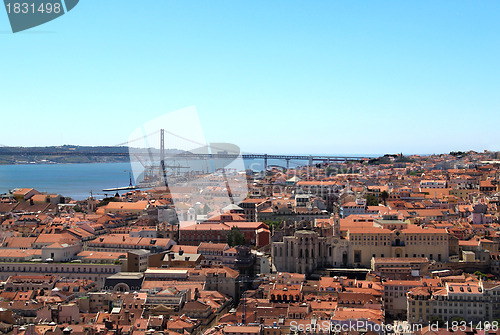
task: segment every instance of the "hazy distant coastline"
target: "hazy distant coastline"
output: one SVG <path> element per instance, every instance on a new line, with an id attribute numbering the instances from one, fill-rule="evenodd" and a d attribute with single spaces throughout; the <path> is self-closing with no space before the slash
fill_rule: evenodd
<path id="1" fill-rule="evenodd" d="M 31 147 L 8 147 L 6 146 L 0 147 L 0 165 L 13 165 L 36 164 L 70 164 L 93 163 L 129 163 L 129 147 L 125 146 L 90 146 L 65 145 L 61 146 Z M 179 150 L 166 149 L 166 154 L 177 154 L 183 152 Z M 78 155 L 79 151 L 81 153 L 88 153 L 85 155 Z M 107 156 L 106 153 L 113 153 L 114 155 Z M 122 155 L 116 155 L 117 153 Z"/>

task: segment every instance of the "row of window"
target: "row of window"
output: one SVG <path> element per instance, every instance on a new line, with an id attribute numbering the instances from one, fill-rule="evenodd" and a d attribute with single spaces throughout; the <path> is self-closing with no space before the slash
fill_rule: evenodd
<path id="1" fill-rule="evenodd" d="M 412 258 L 420 257 L 425 258 L 423 257 L 427 257 L 431 260 L 435 259 L 434 258 L 434 254 L 427 254 L 429 255 L 421 254 L 420 256 L 416 254 L 413 254 Z M 384 268 L 397 267 L 407 266 L 408 267 L 411 267 L 406 264 L 387 264 L 389 265 L 385 265 L 381 266 Z M 442 258 L 441 254 L 436 255 L 438 256 L 437 260 L 441 262 Z M 380 254 L 380 258 L 384 258 L 384 254 Z M 409 254 L 405 254 L 405 258 L 409 258 Z M 372 257 L 376 258 L 376 254 L 372 254 Z M 398 258 L 402 256 L 397 254 L 396 257 Z"/>
<path id="2" fill-rule="evenodd" d="M 309 250 L 305 248 L 305 252 L 303 252 L 303 249 L 300 249 L 298 258 L 309 258 Z M 275 257 L 278 257 L 278 253 L 279 257 L 283 257 L 283 247 L 276 247 L 274 248 L 275 252 L 274 253 Z M 293 246 L 294 245 L 290 245 L 289 249 L 290 253 L 290 257 L 294 257 Z M 310 256 L 312 258 L 314 258 L 314 249 L 311 249 Z M 332 254 L 332 249 L 333 248 L 329 247 L 329 255 L 331 258 Z M 319 253 L 319 256 L 321 256 L 321 253 Z M 278 252 L 279 249 L 279 253 Z"/>
<path id="3" fill-rule="evenodd" d="M 50 273 L 59 273 L 63 272 L 68 273 L 115 273 L 117 272 L 115 268 L 97 267 L 92 268 L 92 267 L 88 268 L 88 272 L 86 267 L 81 268 L 79 267 L 53 267 L 47 268 L 27 266 L 0 266 L 0 272 L 10 272 L 8 271 L 17 272 L 15 271 L 22 272 L 27 272 Z"/>
<path id="4" fill-rule="evenodd" d="M 352 240 L 356 241 L 360 240 L 359 241 L 363 240 L 364 241 L 368 240 L 377 241 L 379 240 L 384 241 L 391 240 L 390 236 L 384 235 L 381 236 L 377 235 L 369 235 L 371 236 L 363 235 L 362 237 L 357 235 L 353 235 L 353 239 Z M 418 235 L 418 240 L 436 241 L 441 240 L 447 240 L 444 235 L 436 236 L 423 235 Z M 417 236 L 412 235 L 408 235 L 408 238 L 401 237 L 402 242 L 403 241 L 417 241 Z"/>
<path id="5" fill-rule="evenodd" d="M 352 242 L 352 245 L 363 245 L 386 246 L 391 245 L 390 242 L 371 242 L 373 241 L 366 242 L 362 241 L 364 242 Z M 444 244 L 447 242 L 436 242 L 428 241 L 426 242 L 406 242 L 407 245 L 416 245 L 420 246 L 429 245 L 435 245 L 433 246 Z M 405 246 L 405 241 L 402 241 L 398 243 L 397 242 L 392 244 L 394 246 Z"/>

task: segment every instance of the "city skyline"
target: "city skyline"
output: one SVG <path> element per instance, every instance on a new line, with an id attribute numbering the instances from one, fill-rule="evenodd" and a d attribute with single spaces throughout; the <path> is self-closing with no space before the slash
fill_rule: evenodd
<path id="1" fill-rule="evenodd" d="M 500 335 L 500 144 L 496 142 L 500 107 L 499 2 L 372 1 L 200 1 L 4 0 L 5 11 L 0 10 L 2 135 L 0 139 L 0 332 L 10 335 L 208 335 L 437 334 Z"/>

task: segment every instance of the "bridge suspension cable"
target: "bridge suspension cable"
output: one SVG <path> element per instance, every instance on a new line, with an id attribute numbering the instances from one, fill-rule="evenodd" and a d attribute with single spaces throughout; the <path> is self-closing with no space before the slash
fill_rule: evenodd
<path id="1" fill-rule="evenodd" d="M 144 140 L 146 137 L 151 136 L 152 136 L 159 133 L 160 131 L 160 129 L 157 130 L 153 132 L 131 140 L 129 140 L 126 142 L 125 142 L 118 144 L 114 145 L 114 147 L 118 147 L 122 146 L 127 145 L 130 143 L 136 142 L 140 140 Z"/>

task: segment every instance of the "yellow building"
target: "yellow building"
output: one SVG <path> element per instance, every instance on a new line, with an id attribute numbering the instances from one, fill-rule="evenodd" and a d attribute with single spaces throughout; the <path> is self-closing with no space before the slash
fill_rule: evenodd
<path id="1" fill-rule="evenodd" d="M 391 220 L 392 223 L 376 221 L 362 226 L 357 223 L 353 223 L 353 227 L 343 227 L 340 232 L 337 221 L 333 221 L 333 229 L 328 230 L 317 227 L 310 227 L 306 229 L 296 230 L 293 235 L 283 236 L 281 240 L 273 241 L 271 250 L 273 263 L 277 271 L 304 273 L 311 273 L 317 269 L 328 267 L 361 267 L 370 268 L 372 258 L 426 258 L 431 261 L 446 262 L 449 258 L 449 235 L 445 229 L 426 228 L 396 220 Z M 345 236 L 342 231 L 346 231 Z"/>
<path id="2" fill-rule="evenodd" d="M 407 297 L 408 321 L 412 323 L 426 323 L 430 321 L 432 317 L 437 317 L 445 321 L 451 322 L 451 319 L 455 317 L 462 317 L 468 322 L 478 323 L 491 322 L 500 316 L 500 286 L 498 283 L 478 282 L 462 282 L 460 283 L 447 283 L 444 287 L 440 288 L 420 287 L 410 290 Z"/>
<path id="3" fill-rule="evenodd" d="M 424 228 L 414 225 L 407 225 L 402 228 L 390 229 L 380 227 L 366 228 L 352 228 L 348 229 L 347 236 L 349 243 L 348 263 L 359 266 L 370 267 L 372 257 L 408 258 L 423 257 L 441 262 L 448 261 L 449 253 L 449 246 L 448 233 L 443 229 Z"/>

